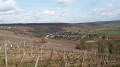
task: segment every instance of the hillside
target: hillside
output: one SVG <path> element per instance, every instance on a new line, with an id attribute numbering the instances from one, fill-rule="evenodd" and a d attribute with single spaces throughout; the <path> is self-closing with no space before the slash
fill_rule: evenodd
<path id="1" fill-rule="evenodd" d="M 109 34 L 106 36 L 109 36 L 111 38 L 115 38 L 119 39 L 120 37 L 120 36 L 117 35 L 120 35 L 120 20 L 115 20 L 117 21 L 100 21 L 96 22 L 80 23 L 37 23 L 21 24 L 1 24 L 0 26 L 0 30 L 6 31 L 10 31 L 14 33 L 12 34 L 22 35 L 31 37 L 35 37 L 39 38 L 44 37 L 48 34 L 50 33 L 54 34 L 52 33 L 58 33 L 67 31 L 75 33 L 88 33 L 103 34 Z"/>
<path id="2" fill-rule="evenodd" d="M 1 24 L 0 26 L 5 26 L 3 27 L 7 26 L 8 27 L 9 25 L 10 29 L 9 27 L 10 31 L 13 27 L 15 32 L 15 30 L 19 31 L 17 30 L 22 31 L 24 31 L 22 30 L 26 31 L 27 34 L 27 31 L 29 35 L 35 34 L 39 36 L 40 35 L 46 35 L 47 33 L 51 33 L 63 31 L 69 31 L 73 32 L 84 31 L 93 29 L 94 30 L 118 30 L 119 32 L 120 28 L 120 21 L 119 20 L 115 21 L 103 21 L 95 22 L 81 23 L 36 23 L 22 24 Z M 2 30 L 2 27 L 1 28 Z"/>
<path id="3" fill-rule="evenodd" d="M 106 58 L 102 59 L 100 58 L 104 56 L 107 57 L 109 56 L 109 60 L 106 65 L 106 67 L 109 67 L 113 65 L 116 66 L 120 66 L 119 64 L 120 48 L 120 21 L 102 21 L 100 22 L 80 23 L 41 23 L 21 24 L 1 24 L 0 27 L 0 50 L 1 54 L 0 59 L 0 66 L 5 67 L 5 62 L 4 62 L 6 54 L 7 53 L 8 53 L 8 63 L 9 67 L 33 67 L 39 58 L 40 58 L 40 62 L 38 62 L 39 66 L 42 64 L 43 67 L 63 67 L 64 63 L 63 61 L 67 61 L 72 67 L 74 63 L 76 65 L 80 65 L 81 59 L 82 61 L 86 53 L 87 55 L 85 58 L 86 61 L 84 62 L 88 62 L 85 65 L 96 67 L 96 61 L 98 66 L 99 65 L 104 62 L 105 62 Z M 5 50 L 5 48 L 7 48 L 6 50 L 8 50 L 7 52 Z M 68 59 L 65 59 L 65 55 L 66 57 Z M 80 67 L 78 66 L 73 66 L 76 67 Z M 95 59 L 90 59 L 93 58 Z M 49 66 L 44 66 L 47 65 Z M 13 57 L 14 55 L 14 59 Z M 72 61 L 72 65 L 71 63 Z"/>

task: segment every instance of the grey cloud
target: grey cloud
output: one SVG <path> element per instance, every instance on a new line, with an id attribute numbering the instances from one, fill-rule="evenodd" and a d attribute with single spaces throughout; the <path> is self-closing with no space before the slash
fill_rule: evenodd
<path id="1" fill-rule="evenodd" d="M 13 12 L 17 12 L 21 11 L 20 7 L 19 9 L 16 1 L 17 0 L 7 0 L 3 1 L 3 0 L 0 2 L 0 12 L 6 12 L 4 13 L 10 12 L 8 13 Z"/>
<path id="2" fill-rule="evenodd" d="M 75 1 L 76 0 L 57 0 L 57 3 L 62 4 L 69 4 Z"/>
<path id="3" fill-rule="evenodd" d="M 95 15 L 106 16 L 111 16 L 116 15 L 120 12 L 120 8 L 119 7 L 120 5 L 119 5 L 108 4 L 107 6 L 98 8 L 94 8 L 91 12 L 91 14 Z"/>
<path id="4" fill-rule="evenodd" d="M 16 23 L 25 23 L 23 22 L 27 23 L 40 22 L 47 22 L 52 21 L 50 22 L 57 21 L 65 21 L 66 19 L 66 17 L 68 17 L 70 10 L 66 9 L 61 11 L 59 10 L 49 10 L 37 11 L 28 13 L 24 13 L 14 14 L 15 13 L 11 14 L 12 13 L 8 14 L 5 14 L 1 13 L 0 16 L 1 14 L 0 19 L 1 20 L 0 22 L 1 24 L 4 20 L 4 22 L 11 23 L 9 22 Z"/>

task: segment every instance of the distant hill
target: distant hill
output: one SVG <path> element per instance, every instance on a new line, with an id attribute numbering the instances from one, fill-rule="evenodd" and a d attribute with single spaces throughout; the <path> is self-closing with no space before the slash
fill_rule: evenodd
<path id="1" fill-rule="evenodd" d="M 97 30 L 111 30 L 118 29 L 119 31 L 120 27 L 120 20 L 115 20 L 117 21 L 102 21 L 94 22 L 80 23 L 31 23 L 17 24 L 0 24 L 0 26 L 7 26 L 14 27 L 18 27 L 17 30 L 19 30 L 23 29 L 21 30 L 25 29 L 26 31 L 26 32 L 30 33 L 30 31 L 33 35 L 33 33 L 37 35 L 42 35 L 40 34 L 45 35 L 48 33 L 56 32 L 65 31 L 70 31 L 74 32 L 82 30 L 88 30 L 92 29 Z"/>

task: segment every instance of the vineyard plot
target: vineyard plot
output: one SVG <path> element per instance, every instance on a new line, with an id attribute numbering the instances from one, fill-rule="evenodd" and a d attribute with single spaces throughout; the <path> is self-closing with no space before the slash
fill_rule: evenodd
<path id="1" fill-rule="evenodd" d="M 25 41 L 21 42 L 14 42 L 7 40 L 5 41 L 1 41 L 0 50 L 0 66 L 1 66 L 5 67 L 3 66 L 16 67 L 42 67 L 40 66 L 45 67 L 87 67 L 91 66 L 94 67 L 105 66 L 109 67 L 113 65 L 118 66 L 120 65 L 120 58 L 119 56 L 115 56 L 107 54 L 100 54 L 95 52 L 91 52 L 84 50 L 77 50 L 75 49 L 73 50 L 65 48 L 57 48 L 44 45 L 34 45 L 34 43 Z"/>

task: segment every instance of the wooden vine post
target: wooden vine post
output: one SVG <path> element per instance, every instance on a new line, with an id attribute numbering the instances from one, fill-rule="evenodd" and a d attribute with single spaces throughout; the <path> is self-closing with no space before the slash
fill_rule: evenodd
<path id="1" fill-rule="evenodd" d="M 95 64 L 97 64 L 97 51 L 95 49 L 95 61 L 96 59 Z"/>
<path id="2" fill-rule="evenodd" d="M 43 52 L 42 47 L 41 45 L 40 52 L 41 56 L 40 57 L 41 62 L 42 60 L 42 50 Z"/>
<path id="3" fill-rule="evenodd" d="M 24 46 L 23 50 L 25 53 L 25 49 L 26 43 L 24 40 L 23 45 Z"/>
<path id="4" fill-rule="evenodd" d="M 31 51 L 30 55 L 33 56 L 33 44 L 31 44 Z"/>
<path id="5" fill-rule="evenodd" d="M 5 65 L 8 66 L 8 62 L 7 55 L 7 44 L 6 40 L 4 44 L 5 54 Z"/>
<path id="6" fill-rule="evenodd" d="M 36 62 L 34 66 L 35 67 L 37 67 L 39 60 L 40 56 L 38 55 Z"/>
<path id="7" fill-rule="evenodd" d="M 66 55 L 66 52 L 64 47 L 64 58 L 63 56 L 64 60 L 65 67 L 67 67 Z"/>
<path id="8" fill-rule="evenodd" d="M 86 50 L 84 50 L 82 63 L 82 67 L 86 67 L 85 60 L 86 56 L 85 58 L 86 54 Z"/>
<path id="9" fill-rule="evenodd" d="M 25 55 L 25 53 L 23 53 L 20 63 L 22 63 L 24 59 Z"/>
<path id="10" fill-rule="evenodd" d="M 38 54 L 38 57 L 37 56 L 36 63 L 35 63 L 34 67 L 37 67 L 38 66 L 39 58 L 42 61 L 42 46 L 40 47 L 40 55 Z M 41 56 L 40 55 L 41 55 Z"/>
<path id="11" fill-rule="evenodd" d="M 22 53 L 23 51 L 22 57 L 20 63 L 22 63 L 25 57 L 25 44 L 26 44 L 24 40 L 23 45 Z"/>

